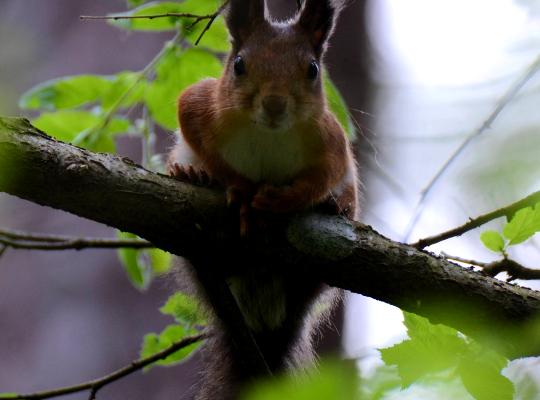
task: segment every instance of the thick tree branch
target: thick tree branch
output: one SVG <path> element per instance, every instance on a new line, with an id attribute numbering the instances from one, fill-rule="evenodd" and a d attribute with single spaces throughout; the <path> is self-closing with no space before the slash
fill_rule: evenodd
<path id="1" fill-rule="evenodd" d="M 429 318 L 433 322 L 444 323 L 498 349 L 511 357 L 540 354 L 540 340 L 538 320 L 540 308 L 540 293 L 503 282 L 461 267 L 410 246 L 394 242 L 378 234 L 369 227 L 336 217 L 313 214 L 299 215 L 290 222 L 285 235 L 276 234 L 269 238 L 251 239 L 248 244 L 238 239 L 237 218 L 226 210 L 224 193 L 204 188 L 197 188 L 148 171 L 126 159 L 106 154 L 96 154 L 54 140 L 31 126 L 26 120 L 0 118 L 0 190 L 37 203 L 60 209 L 137 234 L 163 249 L 190 258 L 205 253 L 219 254 L 222 260 L 251 259 L 250 268 L 257 268 L 258 261 L 291 271 L 304 271 L 307 276 L 319 275 L 328 284 L 366 295 Z M 237 272 L 247 262 L 237 262 L 235 271 L 224 263 L 216 266 L 214 272 L 223 276 Z"/>

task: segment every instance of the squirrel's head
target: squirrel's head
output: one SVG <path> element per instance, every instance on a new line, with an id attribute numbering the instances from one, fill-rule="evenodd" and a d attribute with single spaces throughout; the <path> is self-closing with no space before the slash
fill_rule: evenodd
<path id="1" fill-rule="evenodd" d="M 322 60 L 328 39 L 332 32 L 339 9 L 332 0 L 305 0 L 301 9 L 294 19 L 286 22 L 274 22 L 268 19 L 264 0 L 230 0 L 226 22 L 232 38 L 232 47 L 221 82 L 220 102 L 224 110 L 234 110 L 242 113 L 254 123 L 269 129 L 286 129 L 298 122 L 305 121 L 320 115 L 325 107 L 322 85 Z"/>

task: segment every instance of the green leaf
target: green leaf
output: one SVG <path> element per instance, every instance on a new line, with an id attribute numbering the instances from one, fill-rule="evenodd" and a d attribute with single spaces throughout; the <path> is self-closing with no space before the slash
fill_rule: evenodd
<path id="1" fill-rule="evenodd" d="M 359 399 L 358 380 L 357 374 L 355 368 L 351 365 L 336 362 L 332 363 L 327 362 L 322 364 L 318 371 L 311 371 L 307 374 L 295 376 L 284 376 L 258 383 L 240 397 L 243 400 L 280 400 L 284 399 L 291 400 L 350 400 Z"/>
<path id="2" fill-rule="evenodd" d="M 73 142 L 79 135 L 86 133 L 101 125 L 104 117 L 85 111 L 65 110 L 61 110 L 53 113 L 42 113 L 39 117 L 32 121 L 33 125 L 51 135 L 59 140 L 69 143 Z M 77 144 L 94 151 L 115 153 L 115 146 L 111 136 L 115 134 L 129 131 L 130 123 L 126 118 L 114 117 L 104 130 L 96 131 L 95 136 L 88 137 L 87 140 Z"/>
<path id="3" fill-rule="evenodd" d="M 20 395 L 17 393 L 0 393 L 0 399 L 10 399 L 18 397 Z"/>
<path id="4" fill-rule="evenodd" d="M 117 27 L 128 30 L 147 31 L 166 31 L 175 30 L 182 25 L 182 21 L 180 17 L 167 17 L 151 19 L 144 18 L 138 19 L 128 19 L 108 20 L 109 23 Z M 152 15 L 172 13 L 184 13 L 182 4 L 177 2 L 166 2 L 154 1 L 139 6 L 127 12 L 111 14 L 108 16 L 137 16 Z"/>
<path id="5" fill-rule="evenodd" d="M 52 111 L 60 109 L 71 108 L 77 107 L 89 103 L 96 102 L 113 86 L 113 81 L 108 77 L 93 75 L 80 75 L 78 76 L 65 77 L 47 81 L 36 86 L 22 95 L 19 104 L 21 108 Z"/>
<path id="6" fill-rule="evenodd" d="M 537 203 L 534 208 L 532 207 L 526 207 L 516 212 L 511 220 L 507 223 L 503 229 L 503 233 L 510 245 L 513 245 L 521 243 L 528 239 L 540 230 L 540 203 Z"/>
<path id="7" fill-rule="evenodd" d="M 149 357 L 157 353 L 166 349 L 176 342 L 177 342 L 188 336 L 198 333 L 195 330 L 189 329 L 179 325 L 169 325 L 159 334 L 152 333 L 145 335 L 140 355 L 143 358 Z M 187 357 L 200 346 L 201 342 L 196 342 L 170 355 L 166 358 L 155 363 L 154 365 L 169 366 L 177 364 Z"/>
<path id="8" fill-rule="evenodd" d="M 388 365 L 396 365 L 404 387 L 408 386 L 428 374 L 442 371 L 455 367 L 461 354 L 466 350 L 466 343 L 460 338 L 455 330 L 442 325 L 432 325 L 427 319 L 405 312 L 405 324 L 408 329 L 409 340 L 404 341 L 389 348 L 380 350 L 383 361 Z"/>
<path id="9" fill-rule="evenodd" d="M 151 274 L 149 268 L 141 262 L 141 258 L 139 256 L 139 250 L 127 248 L 120 248 L 117 253 L 131 283 L 137 288 L 143 290 L 149 286 L 151 279 Z M 117 237 L 120 239 L 135 239 L 139 237 L 131 233 L 117 231 Z"/>
<path id="10" fill-rule="evenodd" d="M 506 366 L 507 360 L 492 352 L 489 351 L 480 353 L 470 354 L 463 358 L 459 365 L 458 370 L 464 386 L 475 399 L 480 400 L 512 400 L 514 397 L 514 385 L 510 380 L 501 374 L 501 370 Z"/>
<path id="11" fill-rule="evenodd" d="M 156 275 L 161 275 L 168 272 L 170 270 L 172 263 L 172 258 L 171 254 L 167 252 L 160 249 L 148 249 L 150 250 L 145 250 L 149 255 L 152 271 Z"/>
<path id="12" fill-rule="evenodd" d="M 206 325 L 206 320 L 201 312 L 199 303 L 196 299 L 181 292 L 178 292 L 171 296 L 170 296 L 165 305 L 160 308 L 160 312 L 164 314 L 173 316 L 177 322 L 183 325 L 189 326 L 202 325 Z"/>
<path id="13" fill-rule="evenodd" d="M 176 100 L 182 90 L 190 85 L 199 81 L 204 78 L 213 77 L 217 77 L 221 74 L 222 66 L 218 58 L 208 52 L 198 49 L 190 49 L 186 51 L 176 48 L 167 53 L 156 67 L 157 72 L 157 76 L 155 81 L 148 85 L 145 100 L 152 116 L 160 125 L 167 129 L 172 130 L 177 127 L 176 114 Z"/>
<path id="14" fill-rule="evenodd" d="M 346 104 L 339 91 L 330 79 L 326 71 L 323 75 L 323 83 L 327 101 L 331 110 L 351 140 L 355 137 L 355 131 L 353 122 L 347 108 Z"/>
<path id="15" fill-rule="evenodd" d="M 505 247 L 505 243 L 502 237 L 499 232 L 492 230 L 482 232 L 480 238 L 485 247 L 495 252 L 500 253 L 504 251 Z"/>

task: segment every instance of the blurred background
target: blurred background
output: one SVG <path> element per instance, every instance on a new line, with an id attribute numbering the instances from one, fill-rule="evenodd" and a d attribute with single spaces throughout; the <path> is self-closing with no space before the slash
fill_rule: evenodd
<path id="1" fill-rule="evenodd" d="M 418 208 L 422 192 L 455 150 L 487 120 L 501 98 L 540 54 L 540 0 L 357 0 L 352 1 L 340 19 L 326 62 L 335 84 L 342 91 L 357 125 L 357 150 L 364 187 L 363 221 L 394 240 L 411 241 L 458 226 L 470 218 L 508 204 L 540 188 L 540 147 L 540 76 L 534 75 L 484 132 L 472 141 L 438 181 Z M 129 283 L 114 251 L 88 250 L 81 252 L 33 252 L 8 250 L 0 260 L 0 392 L 11 391 L 28 393 L 73 384 L 106 374 L 136 359 L 144 333 L 160 331 L 169 321 L 156 310 L 175 289 L 168 279 L 157 280 L 142 294 Z M 99 15 L 126 10 L 125 0 L 0 0 L 0 115 L 31 115 L 18 109 L 17 102 L 22 93 L 40 82 L 61 76 L 87 73 L 112 74 L 122 70 L 141 70 L 171 37 L 170 33 L 127 33 L 100 21 L 79 21 L 79 15 Z M 405 334 L 400 310 L 357 295 L 350 295 L 347 300 L 342 337 L 345 356 L 359 359 L 366 377 L 378 363 L 376 349 L 402 340 Z M 0 194 L 0 227 L 5 228 L 80 236 L 112 236 L 115 232 L 108 227 Z M 107 387 L 99 394 L 104 398 L 146 399 L 151 392 L 154 399 L 190 398 L 190 388 L 197 378 L 196 358 L 176 368 L 155 368 L 144 374 L 136 374 Z M 478 230 L 434 246 L 433 250 L 487 262 L 497 257 L 481 246 Z M 511 252 L 512 257 L 530 267 L 540 265 L 539 241 L 534 239 Z M 137 140 L 122 137 L 118 152 L 137 161 L 142 157 Z M 295 2 L 279 0 L 268 2 L 274 15 L 284 17 L 291 14 Z M 401 393 L 394 398 L 421 398 L 413 387 L 409 393 Z M 158 146 L 164 153 L 172 140 L 164 134 Z M 489 228 L 500 229 L 501 221 L 494 221 Z M 84 399 L 87 394 L 77 394 L 65 398 Z M 519 282 L 530 287 L 535 282 Z"/>

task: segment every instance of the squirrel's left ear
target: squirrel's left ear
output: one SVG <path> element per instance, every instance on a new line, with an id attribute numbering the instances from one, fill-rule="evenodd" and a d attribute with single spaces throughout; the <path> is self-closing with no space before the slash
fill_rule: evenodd
<path id="1" fill-rule="evenodd" d="M 305 0 L 300 13 L 297 24 L 299 28 L 304 30 L 309 36 L 317 56 L 321 56 L 325 49 L 327 41 L 333 31 L 335 21 L 341 8 L 336 4 L 336 0 Z"/>

